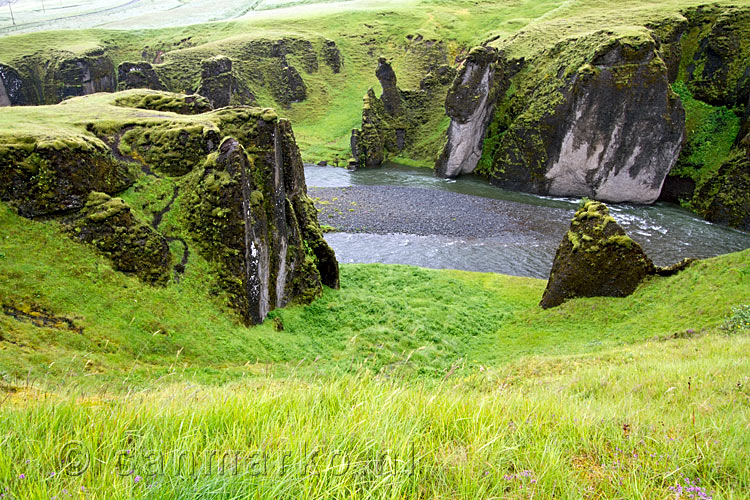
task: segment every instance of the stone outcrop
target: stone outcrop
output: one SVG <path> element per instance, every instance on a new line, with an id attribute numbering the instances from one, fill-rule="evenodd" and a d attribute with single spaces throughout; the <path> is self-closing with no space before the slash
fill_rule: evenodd
<path id="1" fill-rule="evenodd" d="M 189 227 L 198 238 L 207 257 L 219 265 L 222 280 L 234 307 L 239 311 L 247 324 L 259 324 L 273 308 L 282 307 L 292 300 L 310 301 L 321 293 L 323 284 L 338 288 L 338 267 L 333 252 L 324 241 L 317 222 L 317 213 L 305 192 L 304 169 L 288 123 L 259 119 L 254 125 L 255 130 L 252 145 L 255 150 L 251 157 L 238 139 L 228 136 L 198 174 L 188 199 L 190 204 Z"/>
<path id="2" fill-rule="evenodd" d="M 605 201 L 651 203 L 658 198 L 665 178 L 676 161 L 683 140 L 685 115 L 680 99 L 671 91 L 666 65 L 659 55 L 655 41 L 648 34 L 615 36 L 601 32 L 578 39 L 562 42 L 536 60 L 525 62 L 523 68 L 513 80 L 516 88 L 501 97 L 485 141 L 478 171 L 489 177 L 491 183 L 509 189 L 556 196 L 586 196 Z"/>
<path id="3" fill-rule="evenodd" d="M 144 61 L 134 63 L 132 62 L 123 62 L 118 67 L 118 90 L 138 89 L 167 90 L 164 84 L 161 80 L 151 64 Z"/>
<path id="4" fill-rule="evenodd" d="M 214 108 L 218 108 L 233 105 L 250 105 L 255 104 L 255 98 L 248 89 L 232 71 L 232 61 L 227 57 L 219 55 L 202 61 L 201 81 L 196 94 L 206 97 Z"/>
<path id="5" fill-rule="evenodd" d="M 23 81 L 17 71 L 13 68 L 6 65 L 0 64 L 0 107 L 7 106 L 15 106 L 28 104 L 28 100 L 26 95 Z"/>
<path id="6" fill-rule="evenodd" d="M 171 257 L 167 241 L 163 236 L 135 217 L 130 207 L 120 198 L 112 198 L 104 193 L 93 192 L 88 195 L 87 203 L 69 224 L 69 232 L 74 239 L 93 245 L 101 253 L 110 258 L 116 270 L 135 274 L 145 282 L 157 284 L 166 284 L 170 279 Z"/>
<path id="7" fill-rule="evenodd" d="M 477 47 L 471 51 L 461 67 L 447 95 L 445 104 L 446 112 L 451 121 L 447 134 L 447 139 L 442 152 L 435 166 L 435 173 L 442 177 L 455 177 L 461 174 L 473 172 L 482 154 L 482 148 L 486 131 L 492 117 L 497 96 L 496 76 L 503 68 L 498 63 L 498 50 L 487 47 Z M 498 78 L 504 79 L 501 73 Z"/>
<path id="8" fill-rule="evenodd" d="M 746 137 L 744 147 L 736 149 L 727 161 L 719 168 L 718 172 L 702 185 L 696 194 L 693 207 L 707 220 L 740 229 L 750 231 L 750 140 Z"/>
<path id="9" fill-rule="evenodd" d="M 61 214 L 75 240 L 88 243 L 110 258 L 116 270 L 133 273 L 149 283 L 168 284 L 172 261 L 168 242 L 182 245 L 183 260 L 174 266 L 176 280 L 183 273 L 194 250 L 211 264 L 213 272 L 207 277 L 215 294 L 226 297 L 245 324 L 261 323 L 270 310 L 294 302 L 308 303 L 322 293 L 322 286 L 339 287 L 338 265 L 333 250 L 325 243 L 312 200 L 307 195 L 302 161 L 289 121 L 279 119 L 273 110 L 250 107 L 227 107 L 198 115 L 180 116 L 150 110 L 148 105 L 128 111 L 121 108 L 128 103 L 168 102 L 169 109 L 191 97 L 146 90 L 132 90 L 108 96 L 71 99 L 60 106 L 60 113 L 78 113 L 84 123 L 72 137 L 70 127 L 57 130 L 52 124 L 43 136 L 21 136 L 0 130 L 0 162 L 8 167 L 0 169 L 0 197 L 26 217 Z M 111 197 L 134 184 L 126 199 L 140 200 L 132 208 L 120 199 Z M 47 108 L 38 116 L 48 118 L 53 110 Z M 23 111 L 24 116 L 35 114 L 35 107 Z M 142 218 L 150 212 L 150 227 Z"/>
<path id="10" fill-rule="evenodd" d="M 556 253 L 549 280 L 540 305 L 545 309 L 559 305 L 569 299 L 580 297 L 593 297 L 597 296 L 624 297 L 631 294 L 645 277 L 656 273 L 657 269 L 638 244 L 631 239 L 609 214 L 608 208 L 604 204 L 596 202 L 588 202 L 575 213 L 570 229 L 563 239 Z"/>
<path id="11" fill-rule="evenodd" d="M 322 56 L 325 63 L 332 71 L 332 72 L 336 74 L 340 73 L 343 64 L 340 51 L 333 40 L 325 40 L 322 52 Z"/>
<path id="12" fill-rule="evenodd" d="M 74 96 L 88 95 L 98 92 L 115 92 L 117 84 L 114 65 L 108 55 L 101 49 L 97 49 L 80 56 L 63 58 L 58 61 L 53 76 L 58 101 Z"/>
<path id="13" fill-rule="evenodd" d="M 133 108 L 164 112 L 171 112 L 186 115 L 193 115 L 205 113 L 212 110 L 210 103 L 205 97 L 197 95 L 185 95 L 166 92 L 137 92 L 121 93 L 114 101 L 115 105 L 127 108 Z"/>
<path id="14" fill-rule="evenodd" d="M 744 104 L 750 96 L 750 67 L 748 60 L 750 53 L 750 9 L 745 8 L 710 5 L 690 9 L 684 13 L 689 22 L 689 29 L 684 36 L 684 57 L 688 62 L 684 70 L 684 77 L 691 92 L 699 100 L 715 105 L 735 106 Z"/>
<path id="15" fill-rule="evenodd" d="M 133 183 L 134 179 L 126 166 L 116 160 L 104 143 L 94 138 L 59 139 L 53 142 L 39 142 L 30 138 L 17 138 L 0 148 L 0 163 L 4 164 L 0 171 L 0 200 L 8 202 L 24 217 L 35 217 L 61 213 L 82 208 L 92 190 L 112 194 L 123 190 Z"/>
<path id="16" fill-rule="evenodd" d="M 421 126 L 425 125 L 439 104 L 438 96 L 442 96 L 455 75 L 455 70 L 446 65 L 439 65 L 422 79 L 419 90 L 403 90 L 398 87 L 396 74 L 386 59 L 381 57 L 378 61 L 376 73 L 383 91 L 379 99 L 371 87 L 363 99 L 362 125 L 360 129 L 353 129 L 350 142 L 352 154 L 358 167 L 378 167 L 390 156 L 396 156 L 416 144 Z"/>

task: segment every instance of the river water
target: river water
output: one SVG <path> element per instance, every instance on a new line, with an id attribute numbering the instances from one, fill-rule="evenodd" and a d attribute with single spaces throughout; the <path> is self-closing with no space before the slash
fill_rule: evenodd
<path id="1" fill-rule="evenodd" d="M 305 166 L 307 187 L 398 186 L 457 193 L 502 201 L 523 215 L 524 231 L 510 231 L 488 238 L 463 238 L 442 235 L 380 234 L 331 232 L 325 235 L 341 263 L 371 263 L 406 264 L 439 269 L 455 269 L 547 278 L 558 246 L 579 203 L 578 199 L 545 197 L 507 191 L 489 185 L 482 179 L 467 175 L 455 180 L 436 179 L 430 170 L 390 164 L 380 169 L 365 169 L 352 172 L 344 169 L 329 167 Z M 658 203 L 651 206 L 609 204 L 610 212 L 627 233 L 642 246 L 657 265 L 667 265 L 686 257 L 705 258 L 750 248 L 750 234 L 709 223 L 677 205 Z"/>

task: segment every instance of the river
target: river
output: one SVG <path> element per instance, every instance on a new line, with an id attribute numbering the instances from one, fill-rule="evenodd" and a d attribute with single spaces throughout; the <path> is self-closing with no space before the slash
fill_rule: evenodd
<path id="1" fill-rule="evenodd" d="M 558 246 L 579 203 L 579 199 L 546 197 L 508 191 L 491 186 L 482 179 L 468 175 L 455 180 L 436 179 L 430 170 L 391 164 L 382 168 L 353 171 L 337 168 L 306 165 L 305 174 L 311 196 L 324 195 L 345 199 L 353 208 L 329 213 L 330 222 L 321 213 L 321 223 L 349 229 L 345 232 L 328 232 L 325 237 L 342 263 L 371 263 L 406 264 L 439 269 L 455 269 L 547 278 Z M 687 210 L 672 204 L 658 203 L 652 206 L 609 204 L 610 212 L 627 233 L 642 246 L 657 265 L 667 265 L 686 257 L 705 258 L 750 248 L 750 234 L 704 221 Z"/>

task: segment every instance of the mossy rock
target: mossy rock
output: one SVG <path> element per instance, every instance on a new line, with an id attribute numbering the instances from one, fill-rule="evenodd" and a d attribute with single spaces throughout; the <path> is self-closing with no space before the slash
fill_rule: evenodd
<path id="1" fill-rule="evenodd" d="M 123 62 L 118 67 L 118 90 L 139 89 L 147 89 L 163 91 L 167 90 L 166 87 L 159 77 L 152 65 L 144 61 L 139 62 Z"/>
<path id="2" fill-rule="evenodd" d="M 3 144 L 0 149 L 0 199 L 9 202 L 24 217 L 34 217 L 71 211 L 83 207 L 90 191 L 100 191 L 112 194 L 123 190 L 133 183 L 134 179 L 128 167 L 115 159 L 108 148 L 98 140 L 84 136 L 74 137 L 62 137 L 45 143 L 34 137 L 21 137 L 9 144 Z"/>
<path id="3" fill-rule="evenodd" d="M 699 214 L 709 221 L 744 230 L 750 230 L 750 140 L 746 148 L 737 148 L 729 158 L 712 178 L 705 183 L 696 195 L 694 204 Z"/>
<path id="4" fill-rule="evenodd" d="M 572 298 L 601 296 L 624 297 L 631 294 L 645 277 L 658 273 L 657 269 L 639 245 L 628 236 L 609 213 L 608 208 L 602 203 L 589 201 L 575 213 L 570 229 L 557 250 L 549 280 L 540 305 L 544 308 L 554 307 Z"/>
<path id="5" fill-rule="evenodd" d="M 172 259 L 166 239 L 152 228 L 136 218 L 130 207 L 121 198 L 113 198 L 102 192 L 92 192 L 88 197 L 86 205 L 69 224 L 69 232 L 75 240 L 90 244 L 111 260 L 116 270 L 135 274 L 145 282 L 155 284 L 166 284 L 169 280 Z"/>
<path id="6" fill-rule="evenodd" d="M 168 92 L 145 92 L 130 92 L 115 99 L 114 104 L 121 107 L 150 110 L 164 112 L 171 112 L 186 115 L 193 115 L 205 113 L 211 111 L 212 107 L 210 103 L 206 98 L 199 95 L 187 95 Z"/>

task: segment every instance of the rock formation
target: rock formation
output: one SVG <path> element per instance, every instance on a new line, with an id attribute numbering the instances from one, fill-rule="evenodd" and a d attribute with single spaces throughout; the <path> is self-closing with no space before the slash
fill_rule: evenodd
<path id="1" fill-rule="evenodd" d="M 234 306 L 239 310 L 247 323 L 256 324 L 262 321 L 271 309 L 284 306 L 293 299 L 308 301 L 320 295 L 322 284 L 338 288 L 338 266 L 333 253 L 324 241 L 317 222 L 317 213 L 306 195 L 303 166 L 288 122 L 262 119 L 249 123 L 254 129 L 246 145 L 255 149 L 251 156 L 237 138 L 227 137 L 201 170 L 195 173 L 188 200 L 191 209 L 188 218 L 188 226 L 193 234 L 198 235 L 201 246 L 208 257 L 220 265 L 221 278 Z"/>
<path id="2" fill-rule="evenodd" d="M 322 52 L 324 63 L 329 66 L 333 73 L 340 73 L 343 63 L 342 64 L 341 54 L 335 42 L 331 40 L 326 40 Z"/>
<path id="3" fill-rule="evenodd" d="M 136 63 L 126 62 L 121 63 L 118 67 L 118 90 L 139 89 L 166 90 L 165 86 L 150 63 L 144 61 Z"/>
<path id="4" fill-rule="evenodd" d="M 647 35 L 612 36 L 602 32 L 559 43 L 550 54 L 545 53 L 537 60 L 525 62 L 513 81 L 515 88 L 501 96 L 484 145 L 479 171 L 488 176 L 492 184 L 509 189 L 561 196 L 587 196 L 605 201 L 651 203 L 657 199 L 665 178 L 677 159 L 684 133 L 684 110 L 677 96 L 670 90 L 666 66 L 659 56 L 655 41 Z M 460 126 L 460 120 L 455 120 L 451 132 Z M 479 99 L 489 99 L 485 92 Z M 557 77 L 549 78 L 550 73 L 556 73 Z"/>
<path id="5" fill-rule="evenodd" d="M 691 261 L 686 260 L 667 268 L 656 268 L 639 245 L 628 236 L 609 214 L 608 208 L 603 203 L 588 201 L 576 212 L 568 232 L 563 239 L 556 253 L 549 280 L 540 305 L 544 308 L 554 307 L 571 298 L 604 296 L 613 297 L 624 297 L 633 293 L 641 281 L 649 275 L 672 275 L 690 265 Z"/>
<path id="6" fill-rule="evenodd" d="M 403 90 L 398 88 L 395 72 L 387 60 L 381 57 L 378 61 L 376 74 L 384 91 L 379 99 L 371 87 L 363 99 L 362 125 L 360 129 L 353 130 L 351 137 L 351 150 L 357 167 L 378 167 L 390 156 L 397 155 L 416 144 L 421 126 L 425 125 L 434 113 L 433 109 L 439 106 L 438 96 L 443 95 L 455 74 L 455 70 L 446 65 L 439 65 L 422 79 L 419 90 Z"/>
<path id="7" fill-rule="evenodd" d="M 27 105 L 27 98 L 24 92 L 24 84 L 18 72 L 13 68 L 6 65 L 0 64 L 0 107 L 7 106 Z"/>
<path id="8" fill-rule="evenodd" d="M 74 96 L 88 95 L 98 92 L 115 92 L 117 84 L 114 65 L 108 55 L 101 49 L 95 49 L 81 56 L 63 58 L 59 60 L 53 74 L 58 101 Z"/>
<path id="9" fill-rule="evenodd" d="M 482 148 L 486 131 L 492 117 L 497 96 L 496 87 L 496 74 L 502 67 L 497 64 L 498 54 L 494 48 L 478 47 L 472 50 L 461 67 L 446 98 L 446 112 L 451 121 L 443 151 L 435 166 L 435 173 L 442 177 L 455 177 L 461 174 L 473 172 L 482 154 Z"/>
<path id="10" fill-rule="evenodd" d="M 232 71 L 232 61 L 227 57 L 219 55 L 202 61 L 201 81 L 197 91 L 199 95 L 206 97 L 214 108 L 218 108 L 233 105 L 250 105 L 255 104 L 255 98 L 247 88 Z"/>
<path id="11" fill-rule="evenodd" d="M 177 241 L 184 246 L 183 260 L 174 271 L 183 273 L 192 247 L 210 263 L 216 273 L 208 277 L 248 325 L 262 322 L 270 310 L 294 302 L 309 302 L 322 293 L 322 286 L 339 287 L 338 264 L 318 225 L 317 211 L 307 195 L 302 161 L 289 121 L 279 120 L 273 110 L 248 107 L 225 108 L 201 114 L 175 115 L 149 109 L 163 104 L 168 108 L 184 106 L 195 98 L 161 92 L 133 90 L 112 95 L 72 99 L 60 106 L 60 113 L 78 113 L 83 125 L 74 137 L 69 129 L 52 126 L 43 137 L 0 131 L 0 161 L 9 167 L 0 170 L 0 197 L 26 217 L 62 213 L 72 238 L 90 244 L 111 259 L 116 270 L 135 273 L 149 283 L 167 284 L 172 259 L 167 242 Z M 134 184 L 129 196 L 146 201 L 146 206 L 131 207 L 113 195 Z M 148 204 L 154 204 L 150 226 L 143 219 Z M 173 207 L 179 207 L 164 225 L 160 222 Z M 124 108 L 129 103 L 141 104 L 140 108 Z M 166 198 L 164 181 L 172 196 Z M 36 113 L 32 107 L 24 115 Z M 40 116 L 50 116 L 47 109 Z"/>
<path id="12" fill-rule="evenodd" d="M 116 270 L 136 274 L 144 281 L 156 284 L 164 284 L 170 279 L 171 257 L 167 241 L 163 236 L 135 217 L 130 207 L 120 198 L 113 198 L 101 192 L 91 192 L 84 207 L 70 224 L 69 231 L 74 239 L 93 245 L 102 253 L 110 258 Z"/>
<path id="13" fill-rule="evenodd" d="M 110 151 L 104 144 L 94 138 L 83 136 L 75 139 L 63 137 L 51 142 L 42 142 L 32 137 L 14 138 L 0 150 L 3 167 L 0 171 L 0 199 L 7 202 L 25 217 L 35 217 L 61 213 L 82 208 L 92 190 L 112 194 L 122 191 L 133 183 L 134 179 L 128 168 L 115 160 Z"/>

